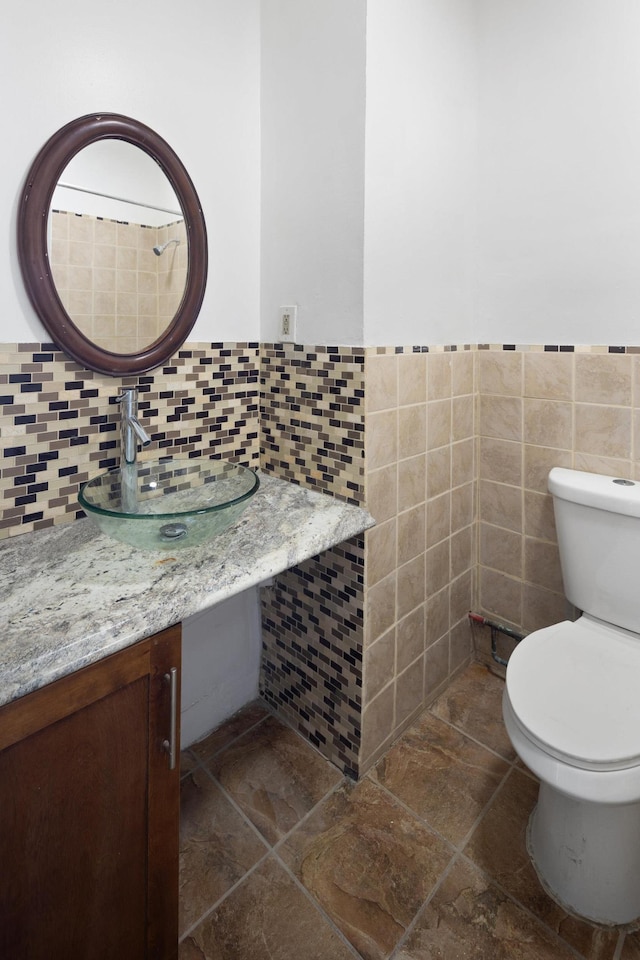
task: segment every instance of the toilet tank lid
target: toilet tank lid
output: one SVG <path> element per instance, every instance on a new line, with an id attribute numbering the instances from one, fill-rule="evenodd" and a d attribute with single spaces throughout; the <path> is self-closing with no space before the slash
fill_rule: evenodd
<path id="1" fill-rule="evenodd" d="M 558 467 L 553 467 L 548 476 L 548 489 L 555 498 L 611 512 L 640 518 L 640 482 L 635 482 L 630 480 Z"/>

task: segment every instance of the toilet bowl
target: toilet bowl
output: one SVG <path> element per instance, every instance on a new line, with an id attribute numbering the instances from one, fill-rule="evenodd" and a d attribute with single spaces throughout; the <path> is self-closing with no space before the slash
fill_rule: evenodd
<path id="1" fill-rule="evenodd" d="M 611 478 L 553 468 L 548 481 L 553 497 L 566 596 L 585 612 L 576 622 L 566 621 L 534 632 L 518 644 L 508 662 L 502 710 L 507 731 L 518 756 L 540 780 L 538 803 L 531 816 L 527 840 L 530 855 L 544 887 L 565 908 L 599 923 L 624 924 L 640 918 L 640 589 L 640 485 L 618 484 Z"/>

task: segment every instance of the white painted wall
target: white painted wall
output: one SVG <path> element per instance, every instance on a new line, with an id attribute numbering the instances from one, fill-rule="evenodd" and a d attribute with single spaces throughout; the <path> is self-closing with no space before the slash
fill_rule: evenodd
<path id="1" fill-rule="evenodd" d="M 640 343 L 640 5 L 634 0 L 481 0 L 479 27 L 480 126 L 479 165 L 478 327 L 481 338 L 491 342 Z"/>
<path id="2" fill-rule="evenodd" d="M 258 588 L 253 588 L 212 608 L 185 620 L 183 624 L 183 638 L 181 744 L 183 749 L 200 739 L 220 723 L 259 695 L 258 689 L 261 647 L 259 593 Z"/>
<path id="3" fill-rule="evenodd" d="M 362 344 L 363 331 L 364 129 L 366 0 L 262 0 L 261 120 L 262 124 L 262 340 L 278 340 L 278 309 L 280 305 L 298 304 L 297 341 L 307 344 Z"/>
<path id="4" fill-rule="evenodd" d="M 476 73 L 475 0 L 368 0 L 367 19 L 366 184 L 364 300 L 366 344 L 430 344 L 474 341 L 473 315 L 476 189 Z"/>
<path id="5" fill-rule="evenodd" d="M 168 141 L 180 157 L 195 183 L 207 221 L 210 250 L 209 282 L 202 310 L 191 338 L 207 341 L 259 339 L 259 215 L 260 141 L 259 116 L 260 0 L 208 0 L 181 8 L 172 0 L 112 0 L 108 3 L 88 4 L 81 0 L 58 0 L 38 5 L 14 2 L 4 11 L 0 42 L 0 86 L 3 92 L 1 113 L 5 135 L 0 161 L 0 284 L 3 294 L 3 342 L 34 341 L 47 338 L 24 293 L 15 254 L 15 220 L 20 191 L 32 159 L 48 137 L 69 120 L 94 111 L 118 112 L 142 120 Z"/>

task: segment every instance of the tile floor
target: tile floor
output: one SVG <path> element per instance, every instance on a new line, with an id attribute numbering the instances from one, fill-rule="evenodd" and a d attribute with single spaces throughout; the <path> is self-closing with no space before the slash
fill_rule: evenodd
<path id="1" fill-rule="evenodd" d="M 640 933 L 595 926 L 565 913 L 541 889 L 525 851 L 525 828 L 537 794 L 536 782 L 515 758 L 501 721 L 502 681 L 483 665 L 474 662 L 357 785 L 352 783 L 260 703 L 252 704 L 183 755 L 182 802 L 180 960 L 469 960 L 570 960 L 640 960 Z"/>

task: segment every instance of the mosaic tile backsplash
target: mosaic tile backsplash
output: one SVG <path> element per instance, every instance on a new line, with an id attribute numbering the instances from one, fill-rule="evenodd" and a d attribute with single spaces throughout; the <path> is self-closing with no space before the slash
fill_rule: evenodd
<path id="1" fill-rule="evenodd" d="M 261 462 L 264 469 L 281 478 L 304 484 L 357 504 L 364 502 L 364 352 L 361 348 L 309 346 L 289 344 L 263 344 L 261 352 Z"/>
<path id="2" fill-rule="evenodd" d="M 140 377 L 112 378 L 86 370 L 47 343 L 0 346 L 0 440 L 2 444 L 0 539 L 72 520 L 81 515 L 77 501 L 78 487 L 92 475 L 117 464 L 119 457 L 119 410 L 114 400 L 122 386 L 139 386 L 139 419 L 153 440 L 142 459 L 173 453 L 185 456 L 221 456 L 247 466 L 258 466 L 259 457 L 258 343 L 186 344 L 168 364 Z"/>

